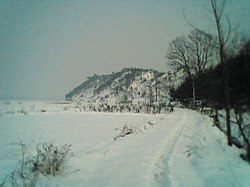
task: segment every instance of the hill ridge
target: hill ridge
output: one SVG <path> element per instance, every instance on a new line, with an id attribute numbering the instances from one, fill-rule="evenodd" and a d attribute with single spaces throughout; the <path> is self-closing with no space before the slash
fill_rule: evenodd
<path id="1" fill-rule="evenodd" d="M 115 105 L 119 104 L 144 105 L 166 105 L 169 101 L 169 92 L 173 85 L 172 76 L 170 73 L 160 72 L 156 70 L 151 69 L 133 68 L 124 68 L 118 72 L 113 72 L 109 74 L 104 75 L 100 75 L 94 74 L 93 76 L 86 78 L 88 79 L 78 86 L 72 91 L 65 95 L 67 101 L 71 101 L 83 103 L 102 104 Z"/>

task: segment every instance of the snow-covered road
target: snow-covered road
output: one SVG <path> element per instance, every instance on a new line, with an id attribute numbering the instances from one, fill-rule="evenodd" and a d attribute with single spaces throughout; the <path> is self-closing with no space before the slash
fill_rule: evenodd
<path id="1" fill-rule="evenodd" d="M 182 109 L 176 109 L 173 113 L 164 115 L 126 114 L 94 113 L 84 113 L 68 111 L 66 112 L 51 112 L 36 114 L 20 115 L 20 114 L 0 116 L 0 181 L 18 166 L 18 158 L 20 155 L 20 148 L 18 145 L 21 141 L 27 145 L 31 155 L 36 145 L 42 142 L 51 142 L 55 144 L 66 143 L 72 144 L 74 155 L 68 163 L 69 167 L 62 176 L 47 178 L 43 177 L 38 181 L 37 186 L 55 186 L 118 187 L 153 187 L 157 186 L 172 187 L 191 187 L 248 186 L 250 183 L 250 167 L 243 161 L 239 157 L 239 151 L 234 148 L 230 148 L 226 146 L 225 137 L 216 128 L 212 127 L 210 119 L 199 114 L 193 111 Z M 119 130 L 126 124 L 136 129 L 136 133 L 115 139 L 119 134 Z"/>

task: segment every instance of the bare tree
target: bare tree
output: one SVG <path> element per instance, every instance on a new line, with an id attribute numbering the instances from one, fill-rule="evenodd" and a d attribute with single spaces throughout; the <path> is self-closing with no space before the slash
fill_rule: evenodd
<path id="1" fill-rule="evenodd" d="M 189 43 L 187 38 L 184 36 L 180 36 L 182 37 L 178 37 L 169 44 L 168 52 L 166 57 L 167 57 L 170 66 L 177 72 L 181 71 L 188 75 L 189 78 L 192 79 L 192 62 L 190 58 L 192 53 L 189 47 Z"/>
<path id="2" fill-rule="evenodd" d="M 210 2 L 215 22 L 216 26 L 217 36 L 216 43 L 219 54 L 219 62 L 221 63 L 222 69 L 223 78 L 224 96 L 225 100 L 224 101 L 224 106 L 226 113 L 226 117 L 227 135 L 228 145 L 232 145 L 231 125 L 230 122 L 230 92 L 228 83 L 229 79 L 229 72 L 225 63 L 227 57 L 226 56 L 226 45 L 229 39 L 231 31 L 231 26 L 229 18 L 226 16 L 224 16 L 224 12 L 226 1 L 227 0 L 210 0 Z M 223 19 L 225 19 L 227 23 L 227 29 L 225 29 L 225 25 L 223 23 Z"/>
<path id="3" fill-rule="evenodd" d="M 195 88 L 194 77 L 208 67 L 210 61 L 213 56 L 213 47 L 212 36 L 201 31 L 197 29 L 195 29 L 191 31 L 191 33 L 186 37 L 184 36 L 178 37 L 169 44 L 169 47 L 168 52 L 166 57 L 167 57 L 169 64 L 176 72 L 181 71 L 188 76 L 189 80 L 191 80 L 192 85 L 193 103 L 193 107 L 195 104 Z"/>
<path id="4" fill-rule="evenodd" d="M 189 45 L 192 55 L 192 57 L 195 74 L 201 73 L 205 69 L 210 65 L 211 65 L 212 58 L 214 57 L 214 52 L 213 48 L 214 44 L 212 35 L 205 33 L 197 29 L 193 29 L 188 36 L 189 40 Z"/>

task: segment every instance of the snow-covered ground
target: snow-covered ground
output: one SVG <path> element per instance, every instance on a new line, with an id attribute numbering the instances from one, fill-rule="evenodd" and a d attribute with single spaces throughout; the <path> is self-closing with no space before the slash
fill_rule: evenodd
<path id="1" fill-rule="evenodd" d="M 150 115 L 146 114 L 78 112 L 68 109 L 66 103 L 60 104 L 55 102 L 45 103 L 26 103 L 18 102 L 14 104 L 5 102 L 0 106 L 0 182 L 18 166 L 21 157 L 20 142 L 24 143 L 31 154 L 35 151 L 36 146 L 44 142 L 50 142 L 54 144 L 71 144 L 74 155 L 68 162 L 68 166 L 63 175 L 55 177 L 40 177 L 36 186 L 57 186 L 64 187 L 69 186 L 84 187 L 155 187 L 159 186 L 168 187 L 230 187 L 237 186 L 250 187 L 250 166 L 239 157 L 241 150 L 226 145 L 226 137 L 212 125 L 212 121 L 207 117 L 196 112 L 184 109 L 177 109 L 171 114 Z M 115 139 L 119 134 L 121 128 L 126 124 L 134 128 L 136 133 Z"/>

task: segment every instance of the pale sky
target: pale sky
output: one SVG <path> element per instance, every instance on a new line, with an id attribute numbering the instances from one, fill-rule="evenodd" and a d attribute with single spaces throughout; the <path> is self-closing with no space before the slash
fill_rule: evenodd
<path id="1" fill-rule="evenodd" d="M 104 74 L 119 71 L 124 67 L 152 68 L 161 71 L 168 71 L 165 57 L 169 42 L 179 36 L 188 34 L 192 28 L 188 25 L 183 16 L 183 9 L 188 20 L 198 27 L 208 31 L 213 31 L 208 0 L 0 0 L 0 98 L 33 98 L 42 99 L 55 98 L 64 99 L 65 94 L 94 74 Z M 245 33 L 249 33 L 250 5 L 250 0 L 229 0 L 226 11 L 230 12 L 231 20 L 240 23 L 241 28 Z"/>

